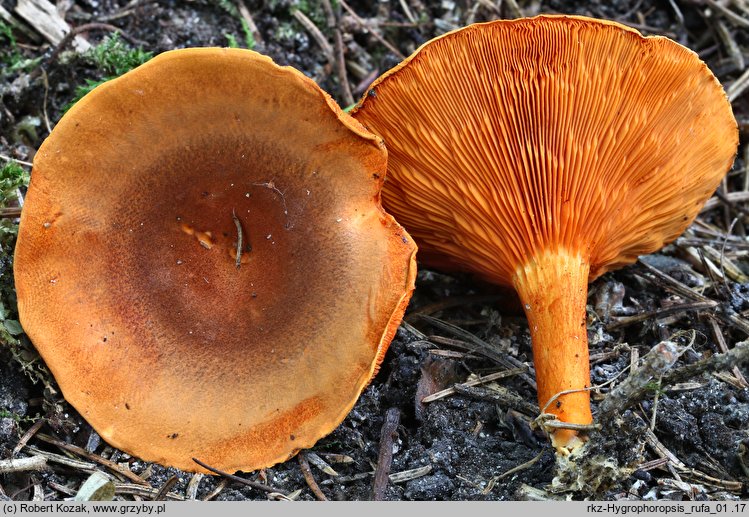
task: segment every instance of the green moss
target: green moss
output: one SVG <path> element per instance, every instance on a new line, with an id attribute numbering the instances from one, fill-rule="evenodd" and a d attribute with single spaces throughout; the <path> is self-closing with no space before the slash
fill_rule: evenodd
<path id="1" fill-rule="evenodd" d="M 121 39 L 119 33 L 115 33 L 107 37 L 99 44 L 90 49 L 86 53 L 86 57 L 102 71 L 111 77 L 117 77 L 142 64 L 151 59 L 154 55 L 150 52 L 147 52 L 140 48 L 133 48 Z"/>
<path id="2" fill-rule="evenodd" d="M 18 336 L 24 332 L 18 321 L 16 298 L 12 275 L 12 257 L 19 226 L 14 219 L 3 217 L 0 221 L 0 342 L 8 344 L 18 344 Z M 7 207 L 9 203 L 14 202 L 18 199 L 19 188 L 29 185 L 29 174 L 19 165 L 12 161 L 4 164 L 0 169 L 0 207 Z"/>
<path id="3" fill-rule="evenodd" d="M 13 28 L 9 24 L 0 19 L 0 65 L 0 77 L 5 77 L 18 72 L 27 72 L 35 67 L 41 61 L 41 57 L 30 59 L 26 58 L 19 49 L 18 45 L 13 33 Z"/>
<path id="4" fill-rule="evenodd" d="M 18 224 L 14 218 L 2 217 L 0 221 L 0 346 L 7 347 L 15 361 L 20 365 L 21 369 L 34 383 L 41 382 L 52 393 L 56 393 L 51 375 L 28 339 L 24 337 L 18 314 L 17 301 L 13 278 L 13 254 L 18 233 Z M 0 207 L 7 207 L 9 203 L 14 203 L 18 198 L 20 188 L 28 186 L 29 180 L 29 173 L 16 163 L 11 161 L 0 166 Z"/>
<path id="5" fill-rule="evenodd" d="M 241 22 L 243 30 L 245 37 L 245 44 L 247 49 L 253 50 L 256 46 L 256 42 L 249 25 L 246 20 L 242 19 Z"/>
<path id="6" fill-rule="evenodd" d="M 83 55 L 83 59 L 95 67 L 100 77 L 86 79 L 84 84 L 76 86 L 74 99 L 64 107 L 66 112 L 70 107 L 96 87 L 105 82 L 117 77 L 146 62 L 152 58 L 153 54 L 140 48 L 133 48 L 121 39 L 117 32 L 106 38 L 98 45 L 91 48 Z"/>

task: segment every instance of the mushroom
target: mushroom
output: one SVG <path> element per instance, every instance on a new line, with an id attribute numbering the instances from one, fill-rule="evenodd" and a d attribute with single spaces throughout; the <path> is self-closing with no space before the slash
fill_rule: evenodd
<path id="1" fill-rule="evenodd" d="M 190 471 L 204 471 L 191 458 L 220 469 L 249 471 L 281 462 L 331 432 L 346 416 L 379 367 L 412 293 L 415 274 L 415 246 L 406 232 L 380 207 L 380 192 L 387 163 L 383 143 L 344 112 L 309 78 L 254 52 L 234 49 L 192 49 L 166 52 L 133 71 L 95 89 L 65 115 L 36 154 L 15 254 L 15 275 L 21 323 L 58 382 L 65 397 L 108 443 L 144 459 Z"/>
<path id="2" fill-rule="evenodd" d="M 637 256 L 656 251 L 685 231 L 731 166 L 738 144 L 737 125 L 722 86 L 694 52 L 664 37 L 642 37 L 637 31 L 616 23 L 572 16 L 539 16 L 534 18 L 474 24 L 434 39 L 373 83 L 353 112 L 355 118 L 384 139 L 389 151 L 388 174 L 383 193 L 383 205 L 410 232 L 420 247 L 420 262 L 437 268 L 472 271 L 490 282 L 515 287 L 529 321 L 540 408 L 568 424 L 592 423 L 586 324 L 587 283 L 608 271 L 636 261 Z M 553 434 L 552 440 L 561 453 L 576 448 L 585 437 L 565 428 Z"/>

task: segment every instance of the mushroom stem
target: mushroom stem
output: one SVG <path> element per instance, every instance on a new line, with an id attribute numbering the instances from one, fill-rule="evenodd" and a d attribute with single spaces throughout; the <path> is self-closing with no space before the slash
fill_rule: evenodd
<path id="1" fill-rule="evenodd" d="M 560 248 L 553 250 L 544 250 L 518 268 L 513 278 L 513 283 L 523 304 L 531 334 L 534 364 L 536 372 L 539 405 L 543 412 L 553 414 L 561 421 L 576 424 L 592 424 L 589 390 L 590 380 L 585 307 L 590 266 L 588 260 L 580 254 Z M 583 439 L 576 430 L 558 429 L 552 433 L 552 442 L 559 453 L 567 453 L 583 443 Z M 571 390 L 581 390 L 560 395 Z"/>

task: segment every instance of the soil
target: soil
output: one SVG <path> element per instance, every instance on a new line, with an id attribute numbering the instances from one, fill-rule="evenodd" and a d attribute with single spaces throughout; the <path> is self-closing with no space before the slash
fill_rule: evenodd
<path id="1" fill-rule="evenodd" d="M 383 492 L 386 500 L 509 500 L 542 498 L 672 500 L 739 499 L 749 496 L 749 391 L 746 364 L 688 378 L 649 391 L 627 410 L 613 413 L 594 434 L 586 457 L 559 463 L 543 431 L 533 426 L 535 391 L 517 374 L 498 383 L 521 401 L 498 400 L 493 389 L 466 390 L 430 403 L 419 402 L 424 395 L 466 380 L 469 375 L 496 371 L 498 354 L 531 365 L 530 335 L 515 295 L 466 275 L 447 275 L 424 269 L 419 272 L 416 293 L 380 371 L 344 422 L 311 450 L 336 470 L 336 477 L 312 465 L 311 471 L 325 497 L 335 500 L 371 500 L 386 413 L 395 408 L 400 419 L 395 435 L 383 438 L 392 454 L 391 475 L 410 471 L 411 479 L 390 481 Z M 745 320 L 749 314 L 749 282 L 740 274 L 728 275 L 708 249 L 721 251 L 744 274 L 749 274 L 745 228 L 748 205 L 738 194 L 748 189 L 744 144 L 719 198 L 715 198 L 683 238 L 640 263 L 603 276 L 590 285 L 588 320 L 593 385 L 603 385 L 626 371 L 632 361 L 666 339 L 689 347 L 674 366 L 675 370 L 720 353 L 722 342 L 729 349 L 747 338 Z M 132 494 L 132 484 L 108 467 L 96 466 L 118 479 L 117 499 L 152 498 L 169 481 L 168 497 L 228 500 L 281 498 L 316 499 L 297 459 L 241 477 L 273 487 L 273 494 L 220 476 L 199 476 L 143 462 L 107 445 L 62 397 L 50 375 L 39 365 L 28 339 L 20 335 L 20 342 L 0 348 L 0 460 L 29 456 L 30 446 L 47 453 L 66 454 L 45 436 L 82 448 L 68 456 L 88 463 L 105 457 L 147 480 L 153 490 Z M 458 0 L 350 1 L 346 7 L 332 2 L 349 64 L 348 85 L 357 99 L 371 80 L 400 61 L 393 49 L 406 56 L 430 38 L 469 23 L 516 15 L 512 3 Z M 24 59 L 43 58 L 39 66 L 0 74 L 0 154 L 29 163 L 47 133 L 45 117 L 53 126 L 85 80 L 98 80 L 109 73 L 69 47 L 57 54 L 30 24 L 15 16 L 20 26 L 12 31 Z M 645 33 L 666 35 L 696 50 L 727 87 L 741 75 L 749 47 L 748 29 L 698 1 L 619 0 L 607 3 L 572 0 L 518 1 L 522 14 L 571 13 L 611 19 L 631 24 Z M 68 0 L 57 3 L 70 27 L 98 21 L 116 26 L 130 40 L 154 55 L 173 48 L 228 45 L 231 35 L 243 46 L 247 44 L 237 2 L 229 1 Z M 334 29 L 328 26 L 323 2 L 282 0 L 244 2 L 257 28 L 254 49 L 308 74 L 344 106 L 349 103 L 341 78 L 312 35 L 292 13 L 300 9 L 334 46 Z M 46 470 L 0 474 L 0 500 L 65 499 L 75 494 L 92 470 L 51 460 Z M 650 266 L 717 302 L 715 306 L 673 311 L 673 307 L 693 300 L 668 288 Z M 745 94 L 732 103 L 744 138 L 749 105 Z M 2 253 L 0 281 L 10 282 L 12 253 Z M 112 32 L 96 29 L 79 34 L 94 46 Z M 607 385 L 594 394 L 594 412 L 612 385 Z M 13 14 L 16 1 L 0 0 L 0 6 Z M 15 318 L 12 295 L 5 295 L 4 305 Z M 450 332 L 440 321 L 459 327 Z M 14 452 L 20 441 L 28 447 Z"/>

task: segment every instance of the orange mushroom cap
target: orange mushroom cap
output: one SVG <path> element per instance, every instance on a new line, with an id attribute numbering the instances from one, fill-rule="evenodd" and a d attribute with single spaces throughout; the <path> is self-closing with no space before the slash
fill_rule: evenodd
<path id="1" fill-rule="evenodd" d="M 313 81 L 254 52 L 225 49 L 193 49 L 168 52 L 133 71 L 94 90 L 66 114 L 37 153 L 20 227 L 15 259 L 15 277 L 22 324 L 59 383 L 66 398 L 107 442 L 142 458 L 191 471 L 199 470 L 192 457 L 225 471 L 252 470 L 281 462 L 333 430 L 345 417 L 378 368 L 413 291 L 415 246 L 408 235 L 379 205 L 387 154 L 380 140 L 343 112 Z"/>
<path id="2" fill-rule="evenodd" d="M 553 397 L 564 390 L 584 390 L 589 384 L 585 314 L 588 281 L 660 248 L 684 232 L 731 166 L 738 144 L 737 125 L 722 86 L 695 53 L 664 37 L 642 37 L 637 31 L 616 23 L 571 16 L 542 16 L 472 25 L 434 39 L 376 81 L 353 112 L 355 118 L 384 139 L 389 151 L 388 176 L 382 195 L 385 206 L 419 243 L 421 262 L 437 267 L 472 271 L 495 283 L 515 286 L 529 319 L 541 406 L 564 421 L 583 424 L 592 421 L 587 391 Z M 562 445 L 574 439 L 574 433 L 561 431 L 556 438 Z"/>

